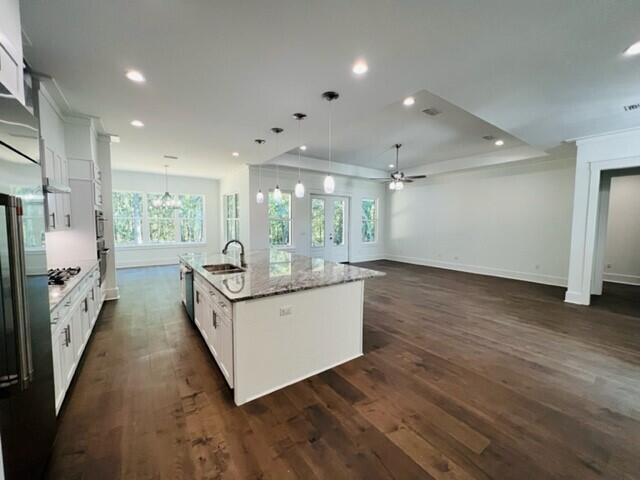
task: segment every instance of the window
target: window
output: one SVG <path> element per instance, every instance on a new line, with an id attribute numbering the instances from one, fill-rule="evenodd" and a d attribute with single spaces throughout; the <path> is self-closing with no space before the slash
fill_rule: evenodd
<path id="1" fill-rule="evenodd" d="M 345 208 L 345 200 L 334 200 L 334 214 L 333 218 L 334 228 L 334 237 L 333 241 L 335 246 L 339 246 L 344 245 L 344 230 Z"/>
<path id="2" fill-rule="evenodd" d="M 224 217 L 224 224 L 225 242 L 232 240 L 239 240 L 239 215 L 238 194 L 232 194 L 228 195 L 224 195 L 223 199 Z"/>
<path id="3" fill-rule="evenodd" d="M 205 241 L 204 228 L 204 196 L 184 194 L 177 195 L 182 205 L 177 209 L 153 206 L 153 201 L 163 194 L 135 192 L 123 192 L 113 191 L 113 207 L 115 244 L 119 246 L 170 243 L 199 243 Z"/>
<path id="4" fill-rule="evenodd" d="M 153 202 L 160 199 L 163 194 L 147 194 L 147 201 L 149 242 L 154 243 L 177 242 L 176 215 L 177 210 L 169 207 L 160 206 L 154 208 Z"/>
<path id="5" fill-rule="evenodd" d="M 377 200 L 371 199 L 362 199 L 362 243 L 371 243 L 376 242 L 377 236 L 378 209 Z"/>
<path id="6" fill-rule="evenodd" d="M 130 192 L 113 192 L 113 210 L 115 241 L 116 245 L 139 244 L 143 242 L 142 231 L 143 202 L 142 200 L 143 194 Z"/>
<path id="7" fill-rule="evenodd" d="M 273 196 L 273 192 L 269 192 L 268 201 L 269 240 L 271 246 L 286 246 L 291 245 L 291 193 L 282 192 L 282 198 L 280 202 L 276 202 Z"/>
<path id="8" fill-rule="evenodd" d="M 311 226 L 312 232 L 311 239 L 312 247 L 323 247 L 325 240 L 325 203 L 324 199 L 316 198 L 312 198 L 312 202 L 311 207 L 312 211 Z"/>

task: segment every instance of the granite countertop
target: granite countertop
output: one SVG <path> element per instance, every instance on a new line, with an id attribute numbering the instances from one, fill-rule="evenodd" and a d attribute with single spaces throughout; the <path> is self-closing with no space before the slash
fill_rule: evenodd
<path id="1" fill-rule="evenodd" d="M 184 254 L 180 256 L 181 262 L 190 266 L 228 299 L 234 302 L 290 293 L 305 290 L 361 280 L 384 275 L 384 273 L 351 265 L 332 262 L 319 258 L 313 258 L 279 250 L 261 250 L 247 253 L 245 260 L 247 264 L 246 271 L 241 273 L 221 274 L 212 274 L 203 268 L 204 265 L 228 263 L 240 265 L 239 254 L 235 253 L 227 255 L 217 254 Z"/>
<path id="2" fill-rule="evenodd" d="M 86 261 L 76 262 L 72 265 L 66 265 L 69 267 L 80 267 L 81 271 L 69 281 L 63 285 L 48 285 L 50 311 L 54 310 L 77 285 L 92 271 L 94 267 L 98 265 L 97 259 L 92 261 Z"/>

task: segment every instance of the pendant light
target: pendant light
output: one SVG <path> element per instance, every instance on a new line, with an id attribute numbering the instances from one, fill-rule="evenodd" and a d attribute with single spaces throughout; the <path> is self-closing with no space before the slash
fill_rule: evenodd
<path id="1" fill-rule="evenodd" d="M 301 125 L 301 121 L 306 118 L 306 114 L 302 113 L 294 113 L 293 116 L 298 122 L 298 163 L 299 167 L 298 172 L 298 181 L 295 187 L 294 192 L 296 198 L 304 198 L 305 193 L 305 189 L 304 185 L 301 181 L 301 144 L 300 142 L 301 138 L 300 133 Z"/>
<path id="2" fill-rule="evenodd" d="M 339 93 L 332 91 L 327 91 L 322 94 L 322 97 L 329 102 L 329 167 L 329 171 L 331 170 L 332 162 L 332 111 L 331 102 L 339 97 Z M 323 187 L 324 185 L 324 192 L 327 194 L 332 194 L 335 190 L 335 181 L 333 177 L 330 173 L 328 173 L 324 180 Z"/>
<path id="3" fill-rule="evenodd" d="M 165 193 L 160 197 L 156 197 L 152 202 L 152 206 L 156 208 L 180 208 L 181 204 L 180 200 L 176 197 L 174 197 L 169 193 L 168 188 L 168 172 L 167 174 L 168 165 L 164 165 L 165 171 Z"/>
<path id="4" fill-rule="evenodd" d="M 264 194 L 262 193 L 261 186 L 261 163 L 258 164 L 259 168 L 259 187 L 258 191 L 256 195 L 256 200 L 257 204 L 263 204 L 264 202 Z M 267 141 L 263 139 L 255 139 L 254 142 L 259 146 L 265 143 Z"/>
<path id="5" fill-rule="evenodd" d="M 279 204 L 282 200 L 282 193 L 279 186 L 279 166 L 276 162 L 276 185 L 273 192 L 273 197 L 275 202 Z M 284 131 L 279 127 L 274 127 L 270 130 L 276 135 L 276 152 L 278 147 L 277 136 Z"/>

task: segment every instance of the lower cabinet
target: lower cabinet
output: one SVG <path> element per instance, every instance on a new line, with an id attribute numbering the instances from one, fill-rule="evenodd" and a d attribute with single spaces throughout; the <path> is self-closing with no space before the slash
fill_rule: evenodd
<path id="1" fill-rule="evenodd" d="M 212 290 L 211 286 L 197 277 L 194 283 L 194 303 L 195 323 L 230 387 L 233 388 L 233 346 L 232 313 L 230 305 L 220 301 L 220 294 Z"/>
<path id="2" fill-rule="evenodd" d="M 56 414 L 58 412 L 64 400 L 68 388 L 72 380 L 96 321 L 102 304 L 101 290 L 96 289 L 96 277 L 99 288 L 99 273 L 92 271 L 68 294 L 64 301 L 51 312 L 52 338 L 53 349 L 52 347 L 54 375 Z"/>

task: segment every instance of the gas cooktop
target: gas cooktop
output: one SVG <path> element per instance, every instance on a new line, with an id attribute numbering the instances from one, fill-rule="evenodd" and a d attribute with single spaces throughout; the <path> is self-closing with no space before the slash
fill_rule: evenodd
<path id="1" fill-rule="evenodd" d="M 69 267 L 67 268 L 52 269 L 48 270 L 48 285 L 63 285 L 82 270 L 80 267 Z"/>

